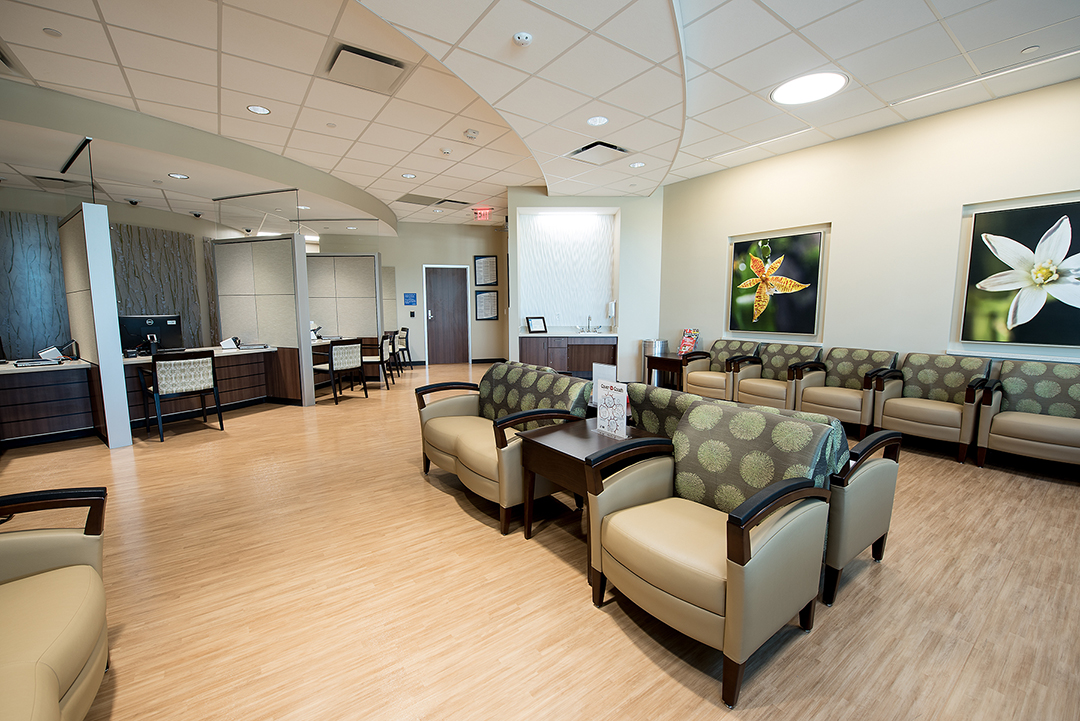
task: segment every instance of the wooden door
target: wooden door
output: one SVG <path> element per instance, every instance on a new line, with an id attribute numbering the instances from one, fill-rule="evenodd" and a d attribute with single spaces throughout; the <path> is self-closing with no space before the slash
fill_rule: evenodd
<path id="1" fill-rule="evenodd" d="M 427 364 L 469 363 L 469 315 L 467 270 L 462 268 L 427 267 L 425 271 L 427 351 Z"/>

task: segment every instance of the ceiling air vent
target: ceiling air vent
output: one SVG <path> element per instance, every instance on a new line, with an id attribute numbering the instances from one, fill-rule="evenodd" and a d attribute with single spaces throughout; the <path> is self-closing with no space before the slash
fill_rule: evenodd
<path id="1" fill-rule="evenodd" d="M 397 202 L 426 206 L 448 207 L 455 209 L 466 207 L 470 204 L 463 201 L 448 199 L 441 199 L 434 197 L 415 194 L 407 194 L 400 197 Z"/>
<path id="2" fill-rule="evenodd" d="M 410 73 L 411 65 L 402 61 L 367 50 L 341 45 L 334 55 L 330 65 L 327 77 L 338 82 L 390 96 Z"/>
<path id="3" fill-rule="evenodd" d="M 595 141 L 569 153 L 565 157 L 590 163 L 596 165 L 603 165 L 619 159 L 627 157 L 631 153 L 627 149 L 601 141 Z"/>
<path id="4" fill-rule="evenodd" d="M 83 187 L 89 187 L 90 183 L 86 181 L 71 180 L 59 178 L 52 178 L 41 176 L 35 176 L 31 179 L 44 190 L 56 190 L 73 189 Z M 95 186 L 96 190 L 100 191 L 101 187 Z"/>
<path id="5" fill-rule="evenodd" d="M 442 199 L 437 202 L 436 205 L 445 207 L 448 206 L 454 208 L 460 208 L 469 205 L 468 203 L 461 201 L 454 200 L 450 199 Z"/>

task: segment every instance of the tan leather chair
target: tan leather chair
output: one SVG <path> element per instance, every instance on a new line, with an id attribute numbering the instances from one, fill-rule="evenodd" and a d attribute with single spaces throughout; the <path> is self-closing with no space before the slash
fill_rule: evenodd
<path id="1" fill-rule="evenodd" d="M 85 488 L 52 490 L 0 496 L 0 519 L 44 509 L 89 507 L 84 529 L 36 529 L 0 533 L 0 718 L 13 721 L 56 719 L 79 721 L 84 718 L 96 696 L 108 664 L 108 632 L 102 570 L 102 537 L 106 488 Z"/>
<path id="2" fill-rule="evenodd" d="M 822 349 L 818 346 L 777 343 L 763 343 L 759 349 L 756 357 L 740 359 L 731 363 L 732 382 L 735 390 L 733 400 L 742 403 L 767 406 L 780 409 L 794 410 L 796 397 L 795 380 L 795 366 L 802 363 L 820 360 Z"/>
<path id="3" fill-rule="evenodd" d="M 878 373 L 874 379 L 875 427 L 928 438 L 958 443 L 958 461 L 964 463 L 970 443 L 975 439 L 978 401 L 982 397 L 981 390 L 988 378 L 991 362 L 989 358 L 909 353 L 899 369 Z"/>
<path id="4" fill-rule="evenodd" d="M 757 409 L 724 407 L 709 401 L 697 401 L 686 411 L 672 439 L 674 455 L 635 463 L 601 480 L 604 467 L 623 463 L 628 456 L 642 451 L 630 440 L 619 451 L 591 459 L 595 472 L 589 477 L 590 569 L 594 604 L 602 605 L 607 580 L 634 603 L 677 630 L 723 652 L 722 700 L 731 707 L 737 702 L 745 664 L 750 655 L 797 614 L 803 629 L 811 629 L 824 549 L 830 491 L 822 488 L 827 478 L 824 452 L 832 427 Z M 799 471 L 814 478 L 791 477 Z M 658 439 L 641 439 L 655 446 Z"/>
<path id="5" fill-rule="evenodd" d="M 414 367 L 409 342 L 409 327 L 401 327 L 396 336 L 395 342 L 395 348 L 401 368 L 403 369 L 404 362 L 408 362 L 411 371 Z"/>
<path id="6" fill-rule="evenodd" d="M 392 382 L 396 384 L 393 374 L 387 350 L 387 339 L 385 334 L 380 338 L 362 338 L 362 364 L 376 365 L 388 391 Z"/>
<path id="7" fill-rule="evenodd" d="M 709 351 L 696 351 L 683 355 L 683 382 L 682 387 L 684 391 L 705 397 L 726 400 L 732 400 L 734 386 L 730 381 L 730 365 L 733 360 L 747 356 L 756 355 L 759 343 L 755 341 L 726 340 L 721 339 L 714 342 Z"/>
<path id="8" fill-rule="evenodd" d="M 366 381 L 362 366 L 362 345 L 360 339 L 337 339 L 331 341 L 326 351 L 313 351 L 313 355 L 325 356 L 328 362 L 313 365 L 313 371 L 319 373 L 325 373 L 329 374 L 335 406 L 339 401 L 339 391 L 345 378 L 349 377 L 351 391 L 354 387 L 355 379 L 359 375 L 365 397 L 369 397 Z"/>
<path id="9" fill-rule="evenodd" d="M 592 390 L 592 382 L 524 366 L 496 363 L 487 371 L 479 384 L 456 382 L 430 384 L 415 389 L 421 424 L 424 474 L 429 471 L 431 463 L 456 476 L 469 490 L 499 505 L 501 534 L 509 532 L 510 509 L 524 503 L 524 486 L 519 432 L 551 423 L 584 419 Z M 553 488 L 548 480 L 537 476 L 534 497 L 549 495 Z M 446 391 L 469 391 L 466 393 L 430 401 L 427 396 Z"/>
<path id="10" fill-rule="evenodd" d="M 180 351 L 153 354 L 150 370 L 139 366 L 138 377 L 142 392 L 146 431 L 150 433 L 150 418 L 148 408 L 148 399 L 153 398 L 160 441 L 164 442 L 161 403 L 163 399 L 181 398 L 196 395 L 200 398 L 204 423 L 207 419 L 206 395 L 212 392 L 219 421 L 219 428 L 223 431 L 223 423 L 213 350 Z"/>
<path id="11" fill-rule="evenodd" d="M 873 423 L 873 375 L 880 371 L 895 368 L 898 354 L 894 351 L 842 348 L 832 348 L 823 361 L 811 361 L 798 364 L 794 367 L 796 409 L 835 417 L 844 422 L 859 425 L 860 439 L 865 437 Z"/>
<path id="12" fill-rule="evenodd" d="M 998 378 L 987 383 L 983 391 L 980 409 L 976 459 L 980 467 L 984 465 L 988 449 L 1062 462 L 1080 464 L 1080 364 L 1035 361 L 1005 360 L 1001 365 Z"/>

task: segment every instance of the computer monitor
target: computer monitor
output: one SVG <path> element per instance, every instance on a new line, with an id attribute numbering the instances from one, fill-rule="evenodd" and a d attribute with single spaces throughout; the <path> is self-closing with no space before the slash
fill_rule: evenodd
<path id="1" fill-rule="evenodd" d="M 180 314 L 170 315 L 119 315 L 120 338 L 122 350 L 127 351 L 141 350 L 149 352 L 149 336 L 154 335 L 157 340 L 156 344 L 159 349 L 172 349 L 184 347 Z"/>

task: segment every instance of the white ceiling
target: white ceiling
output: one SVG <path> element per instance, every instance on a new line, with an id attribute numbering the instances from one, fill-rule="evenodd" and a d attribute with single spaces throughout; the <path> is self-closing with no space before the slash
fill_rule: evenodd
<path id="1" fill-rule="evenodd" d="M 1080 2 L 1073 0 L 537 0 L 169 0 L 0 0 L 0 49 L 24 75 L 10 79 L 104 102 L 235 139 L 327 172 L 385 201 L 401 221 L 473 223 L 472 206 L 492 206 L 492 224 L 502 224 L 508 186 L 546 185 L 550 195 L 645 196 L 666 184 L 940 112 L 1079 77 L 1080 54 L 981 81 L 985 75 L 1080 48 Z M 392 97 L 334 82 L 324 76 L 339 41 L 410 63 L 410 74 Z M 145 174 L 116 161 L 101 184 L 109 196 L 134 197 L 139 186 L 157 206 L 187 213 L 186 204 L 210 197 L 173 182 L 148 186 Z M 778 106 L 768 96 L 779 83 L 809 71 L 840 70 L 851 82 L 835 97 L 803 106 Z M 0 175 L 4 185 L 36 186 L 30 178 L 40 170 L 59 171 L 30 152 L 12 124 L 0 140 Z M 629 155 L 598 167 L 565 155 L 598 139 L 628 149 Z M 462 201 L 462 208 L 434 214 L 429 206 L 398 202 L 405 193 Z M 976 82 L 918 100 L 895 103 L 966 80 Z M 532 44 L 520 48 L 511 37 L 521 30 L 533 34 Z M 257 116 L 245 109 L 252 103 L 271 108 L 271 115 Z M 594 128 L 584 121 L 597 114 L 610 123 Z M 480 131 L 475 141 L 464 138 L 466 128 Z M 66 158 L 73 145 L 51 154 Z"/>

